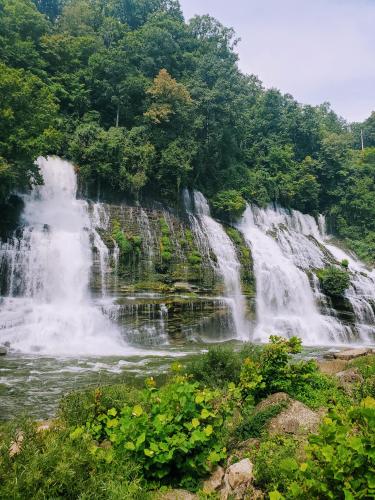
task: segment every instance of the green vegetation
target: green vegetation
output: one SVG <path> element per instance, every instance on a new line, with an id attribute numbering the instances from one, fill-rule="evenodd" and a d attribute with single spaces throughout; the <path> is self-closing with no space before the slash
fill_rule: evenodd
<path id="1" fill-rule="evenodd" d="M 287 340 L 272 336 L 271 343 L 263 347 L 245 345 L 238 352 L 229 347 L 214 347 L 185 366 L 176 363 L 162 385 L 150 378 L 143 389 L 121 384 L 73 393 L 63 398 L 57 417 L 48 430 L 38 430 L 38 424 L 26 421 L 9 422 L 1 427 L 0 462 L 0 498 L 55 498 L 152 499 L 161 486 L 179 486 L 194 491 L 200 490 L 202 480 L 219 464 L 225 465 L 228 457 L 249 457 L 254 464 L 254 485 L 271 499 L 365 499 L 374 497 L 374 450 L 375 399 L 356 390 L 349 395 L 330 377 L 319 373 L 316 364 L 309 361 L 296 361 L 294 357 L 301 348 L 297 338 Z M 253 405 L 267 395 L 282 390 L 295 399 L 316 401 L 311 407 L 328 408 L 318 432 L 309 436 L 293 434 L 268 434 L 268 424 L 271 419 L 288 408 L 288 402 L 280 400 L 274 404 L 257 408 Z M 348 367 L 358 369 L 367 383 L 375 374 L 375 356 L 368 356 L 349 362 Z M 252 443 L 244 452 L 238 442 L 249 439 Z M 10 454 L 16 442 L 18 449 Z"/>
<path id="2" fill-rule="evenodd" d="M 178 0 L 115 0 L 109 3 L 102 0 L 51 0 L 0 0 L 0 204 L 6 200 L 10 192 L 40 181 L 33 160 L 40 154 L 61 154 L 77 164 L 81 181 L 93 190 L 98 186 L 138 199 L 145 193 L 177 205 L 182 186 L 198 188 L 211 200 L 215 211 L 221 216 L 236 217 L 243 211 L 245 200 L 264 206 L 271 201 L 309 213 L 324 212 L 339 237 L 363 259 L 373 262 L 375 251 L 375 175 L 374 113 L 362 124 L 347 124 L 325 104 L 318 106 L 300 105 L 288 94 L 284 95 L 275 89 L 265 90 L 257 77 L 243 75 L 237 67 L 236 40 L 234 31 L 209 16 L 196 16 L 185 23 Z M 366 148 L 361 152 L 360 129 L 362 129 Z"/>
<path id="3" fill-rule="evenodd" d="M 87 431 L 99 442 L 108 439 L 115 449 L 119 449 L 137 464 L 141 465 L 147 479 L 185 486 L 195 487 L 200 478 L 212 470 L 216 464 L 226 457 L 226 450 L 222 440 L 222 430 L 227 413 L 223 403 L 218 402 L 219 392 L 208 389 L 201 389 L 198 383 L 191 383 L 185 376 L 176 376 L 170 383 L 159 389 L 155 387 L 152 379 L 148 381 L 148 386 L 140 395 L 140 402 L 134 406 L 126 405 L 119 412 L 114 408 L 100 414 L 92 421 L 74 431 L 74 436 L 78 438 Z"/>
<path id="4" fill-rule="evenodd" d="M 220 216 L 225 216 L 231 218 L 236 218 L 240 216 L 244 211 L 246 207 L 246 203 L 240 192 L 233 190 L 229 190 L 227 191 L 221 191 L 217 193 L 214 197 L 212 201 L 212 205 L 215 213 Z"/>
<path id="5" fill-rule="evenodd" d="M 166 270 L 173 257 L 172 252 L 172 243 L 170 237 L 170 231 L 169 226 L 165 219 L 166 218 L 160 218 L 160 224 L 161 232 L 162 236 L 160 242 L 160 252 L 162 263 L 161 270 Z"/>
<path id="6" fill-rule="evenodd" d="M 334 266 L 331 266 L 326 268 L 318 270 L 317 275 L 324 293 L 332 297 L 339 297 L 343 296 L 350 284 L 350 277 L 347 271 Z M 344 269 L 348 266 L 343 265 Z"/>
<path id="7" fill-rule="evenodd" d="M 310 498 L 349 499 L 373 498 L 375 494 L 374 454 L 375 436 L 373 431 L 375 423 L 375 400 L 371 398 L 366 398 L 358 406 L 350 408 L 344 411 L 331 411 L 322 424 L 318 434 L 310 436 L 307 450 L 307 460 L 299 465 L 295 459 L 289 463 L 289 484 L 284 496 L 274 497 L 279 498 L 298 499 L 304 497 Z"/>
<path id="8" fill-rule="evenodd" d="M 132 235 L 126 235 L 122 230 L 119 221 L 115 220 L 112 223 L 112 237 L 118 245 L 120 252 L 120 256 L 122 260 L 126 261 L 130 258 L 139 258 L 141 251 L 142 239 L 140 236 Z"/>

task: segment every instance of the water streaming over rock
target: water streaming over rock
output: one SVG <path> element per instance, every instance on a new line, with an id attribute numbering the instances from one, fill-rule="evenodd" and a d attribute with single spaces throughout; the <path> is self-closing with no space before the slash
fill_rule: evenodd
<path id="1" fill-rule="evenodd" d="M 193 213 L 191 200 L 189 201 L 190 194 L 185 189 L 184 196 L 185 205 L 188 212 L 193 229 L 204 253 L 209 256 L 209 247 L 215 256 L 218 271 L 223 279 L 225 290 L 225 295 L 232 312 L 237 338 L 245 340 L 250 340 L 250 326 L 245 317 L 246 307 L 246 302 L 241 290 L 240 269 L 240 264 L 233 244 L 220 223 L 216 221 L 211 217 L 209 207 L 207 201 L 201 192 L 194 191 L 193 196 L 195 215 Z"/>
<path id="2" fill-rule="evenodd" d="M 76 199 L 77 184 L 73 165 L 58 158 L 50 157 L 37 159 L 44 182 L 24 198 L 23 233 L 21 238 L 15 238 L 2 246 L 2 258 L 11 260 L 8 296 L 2 299 L 0 310 L 0 342 L 9 344 L 12 350 L 27 353 L 37 353 L 45 355 L 105 355 L 126 353 L 130 351 L 123 340 L 118 329 L 92 303 L 88 292 L 91 263 L 90 233 L 96 233 L 90 222 L 87 203 Z"/>
<path id="3" fill-rule="evenodd" d="M 341 322 L 328 300 L 322 293 L 314 271 L 328 265 L 337 265 L 340 260 L 349 256 L 333 245 L 327 244 L 324 218 L 320 216 L 317 223 L 313 217 L 294 210 L 288 210 L 277 207 L 263 209 L 248 206 L 239 227 L 251 248 L 253 254 L 257 291 L 257 324 L 253 338 L 265 341 L 271 333 L 280 333 L 286 336 L 298 335 L 308 344 L 371 342 L 370 332 L 374 333 L 374 283 L 372 274 L 366 275 L 352 265 L 351 284 L 346 296 L 352 305 L 357 321 L 355 325 Z"/>

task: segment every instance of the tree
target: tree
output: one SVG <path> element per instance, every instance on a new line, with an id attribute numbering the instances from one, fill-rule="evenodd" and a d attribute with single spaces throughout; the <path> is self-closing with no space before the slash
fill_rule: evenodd
<path id="1" fill-rule="evenodd" d="M 0 62 L 0 179 L 2 186 L 2 195 L 3 199 L 13 188 L 22 188 L 28 186 L 37 176 L 37 168 L 34 164 L 35 157 L 42 154 L 52 153 L 58 149 L 61 138 L 54 126 L 58 110 L 58 106 L 53 95 L 47 86 L 37 77 L 23 70 L 19 70 L 8 67 Z"/>

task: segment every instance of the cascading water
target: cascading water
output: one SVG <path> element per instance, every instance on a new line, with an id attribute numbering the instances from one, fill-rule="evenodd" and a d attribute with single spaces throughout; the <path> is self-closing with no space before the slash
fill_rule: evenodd
<path id="1" fill-rule="evenodd" d="M 208 247 L 210 248 L 216 257 L 218 270 L 224 281 L 225 293 L 228 303 L 231 309 L 236 332 L 237 338 L 245 340 L 249 340 L 250 336 L 250 326 L 245 318 L 246 302 L 241 290 L 240 271 L 240 264 L 237 257 L 235 247 L 221 225 L 210 216 L 210 211 L 207 201 L 201 192 L 195 191 L 193 195 L 196 215 L 192 214 L 190 195 L 186 189 L 184 195 L 185 206 L 188 212 L 192 227 L 196 235 L 201 247 L 205 253 L 209 254 Z"/>
<path id="2" fill-rule="evenodd" d="M 284 239 L 281 243 L 276 235 L 270 233 L 277 231 L 276 221 L 280 223 L 280 218 L 276 212 L 271 210 L 262 210 L 248 206 L 239 227 L 251 248 L 253 256 L 257 293 L 257 324 L 254 334 L 254 338 L 265 342 L 271 334 L 280 333 L 288 337 L 294 335 L 302 337 L 304 341 L 311 344 L 337 340 L 343 332 L 340 324 L 321 316 L 315 303 L 314 294 L 305 271 L 299 269 L 291 256 L 309 258 L 313 256 L 299 251 L 295 253 Z M 299 247 L 301 242 L 296 242 Z"/>
<path id="3" fill-rule="evenodd" d="M 43 185 L 35 188 L 30 195 L 24 197 L 25 205 L 23 217 L 24 225 L 22 238 L 8 243 L 8 249 L 3 250 L 3 258 L 6 253 L 11 254 L 11 284 L 8 291 L 8 297 L 4 298 L 0 306 L 0 342 L 9 344 L 12 351 L 33 354 L 67 356 L 123 354 L 132 351 L 126 345 L 116 327 L 91 303 L 88 291 L 91 262 L 90 233 L 91 227 L 87 204 L 76 199 L 76 177 L 73 165 L 58 158 L 38 158 L 38 164 L 44 181 Z"/>
<path id="4" fill-rule="evenodd" d="M 367 299 L 370 293 L 374 296 L 374 282 L 371 277 L 362 275 L 352 264 L 351 286 L 346 295 L 352 306 L 359 323 L 354 326 L 341 323 L 327 301 L 326 297 L 320 292 L 318 280 L 313 271 L 349 257 L 343 251 L 326 243 L 324 218 L 320 216 L 317 224 L 314 218 L 294 210 L 289 211 L 281 208 L 260 209 L 256 207 L 248 207 L 239 226 L 252 250 L 257 288 L 257 325 L 254 337 L 265 341 L 271 333 L 280 333 L 286 336 L 299 335 L 307 344 L 318 344 L 356 342 L 370 342 L 369 330 L 374 331 L 375 323 L 371 301 Z M 320 302 L 321 310 L 317 309 Z"/>

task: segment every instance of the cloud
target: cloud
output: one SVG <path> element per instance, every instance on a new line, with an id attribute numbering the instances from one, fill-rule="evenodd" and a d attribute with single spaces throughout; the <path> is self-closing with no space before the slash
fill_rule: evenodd
<path id="1" fill-rule="evenodd" d="M 223 23 L 234 27 L 241 38 L 241 42 L 239 46 L 240 66 L 243 71 L 257 74 L 267 87 L 274 86 L 285 92 L 291 93 L 298 101 L 316 104 L 328 100 L 337 112 L 350 121 L 365 119 L 375 107 L 375 1 L 357 0 L 262 0 L 233 0 L 229 2 L 209 0 L 180 0 L 187 18 L 196 13 L 202 14 L 208 12 Z"/>

